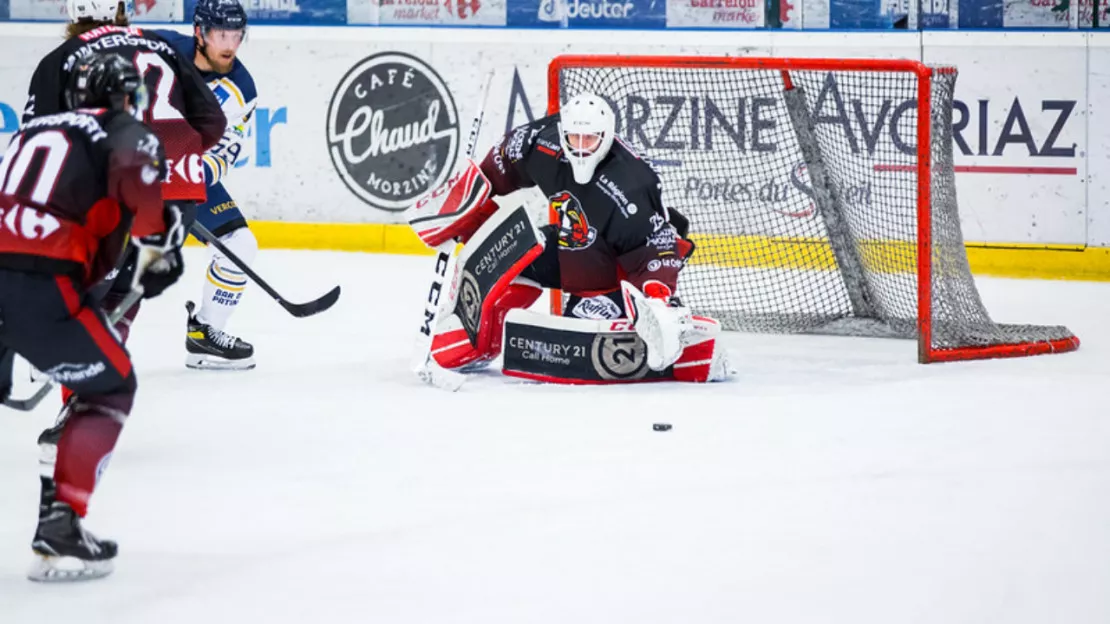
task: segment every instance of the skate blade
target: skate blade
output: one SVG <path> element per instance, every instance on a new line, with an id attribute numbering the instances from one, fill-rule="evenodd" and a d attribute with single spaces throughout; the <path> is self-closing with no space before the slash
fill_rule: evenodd
<path id="1" fill-rule="evenodd" d="M 230 360 L 209 355 L 199 354 L 189 354 L 186 359 L 186 367 L 195 370 L 249 370 L 255 368 L 256 364 L 253 357 L 239 360 Z"/>
<path id="2" fill-rule="evenodd" d="M 113 560 L 93 561 L 86 561 L 71 557 L 65 557 L 49 556 L 36 554 L 27 575 L 28 579 L 32 581 L 46 583 L 61 583 L 76 582 L 96 579 L 104 577 L 112 573 L 114 569 Z"/>

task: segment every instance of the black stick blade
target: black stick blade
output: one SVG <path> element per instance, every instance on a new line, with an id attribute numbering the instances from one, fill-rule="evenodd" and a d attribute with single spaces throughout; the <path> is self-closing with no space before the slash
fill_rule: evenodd
<path id="1" fill-rule="evenodd" d="M 33 411 L 49 393 L 53 389 L 53 385 L 48 382 L 39 387 L 37 391 L 30 397 L 25 399 L 16 399 L 8 398 L 3 400 L 2 404 L 10 408 L 20 411 Z"/>
<path id="2" fill-rule="evenodd" d="M 315 300 L 301 304 L 291 303 L 283 299 L 279 300 L 280 305 L 295 317 L 302 318 L 314 315 L 327 310 L 333 306 L 337 301 L 341 293 L 341 286 L 337 286 L 329 292 Z"/>

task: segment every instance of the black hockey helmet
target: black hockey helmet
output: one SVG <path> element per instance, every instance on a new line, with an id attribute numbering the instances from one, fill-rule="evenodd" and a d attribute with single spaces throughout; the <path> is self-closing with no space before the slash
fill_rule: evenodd
<path id="1" fill-rule="evenodd" d="M 93 54 L 77 63 L 71 74 L 69 83 L 65 92 L 65 101 L 70 110 L 85 107 L 101 107 L 130 112 L 139 117 L 147 108 L 147 94 L 142 77 L 134 64 L 117 54 Z M 127 111 L 126 102 L 129 95 L 131 102 L 131 109 Z"/>
<path id="2" fill-rule="evenodd" d="M 238 0 L 198 0 L 194 10 L 193 21 L 194 25 L 201 28 L 202 33 L 211 29 L 228 30 L 244 30 L 247 26 L 248 18 L 246 10 Z"/>

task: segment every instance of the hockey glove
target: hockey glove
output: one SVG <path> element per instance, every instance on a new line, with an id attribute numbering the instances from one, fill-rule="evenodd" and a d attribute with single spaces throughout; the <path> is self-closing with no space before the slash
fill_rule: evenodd
<path id="1" fill-rule="evenodd" d="M 161 233 L 144 237 L 135 241 L 139 255 L 136 275 L 138 283 L 143 288 L 143 298 L 148 299 L 158 296 L 177 281 L 183 273 L 184 265 L 181 250 L 185 235 L 181 207 L 168 202 L 164 207 L 165 231 Z"/>
<path id="2" fill-rule="evenodd" d="M 435 247 L 447 241 L 454 239 L 465 243 L 498 209 L 498 205 L 490 198 L 491 184 L 474 160 L 467 160 L 464 169 L 453 176 L 444 184 L 419 199 L 414 206 L 405 211 L 404 216 L 418 236 L 430 247 Z"/>

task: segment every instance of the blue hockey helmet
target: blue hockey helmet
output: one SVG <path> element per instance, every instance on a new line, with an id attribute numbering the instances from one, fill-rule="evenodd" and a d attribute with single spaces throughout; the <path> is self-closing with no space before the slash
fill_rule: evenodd
<path id="1" fill-rule="evenodd" d="M 203 33 L 211 29 L 228 30 L 242 30 L 246 28 L 248 20 L 247 12 L 238 0 L 198 0 L 195 9 L 193 19 L 194 25 L 201 28 Z"/>

